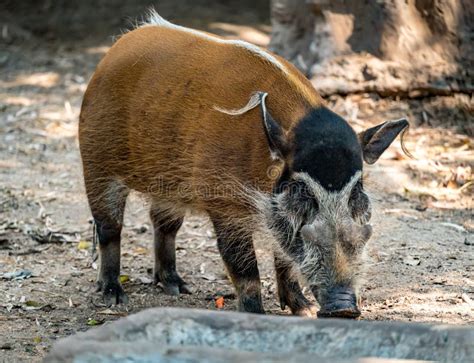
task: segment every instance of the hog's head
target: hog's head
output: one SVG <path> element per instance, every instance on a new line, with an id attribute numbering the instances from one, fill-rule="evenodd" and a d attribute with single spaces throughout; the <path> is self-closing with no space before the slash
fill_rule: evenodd
<path id="1" fill-rule="evenodd" d="M 371 206 L 369 198 L 365 192 L 362 174 L 363 160 L 370 164 L 374 163 L 399 134 L 409 126 L 405 119 L 383 123 L 357 134 L 345 120 L 325 107 L 316 108 L 299 121 L 292 130 L 285 132 L 267 110 L 263 97 L 262 106 L 265 129 L 272 155 L 284 162 L 283 171 L 275 184 L 270 206 L 267 212 L 267 222 L 283 254 L 297 265 L 308 283 L 321 308 L 318 315 L 329 317 L 358 317 L 360 313 L 357 303 L 357 277 L 361 273 L 363 248 L 373 232 L 369 223 L 371 216 Z"/>

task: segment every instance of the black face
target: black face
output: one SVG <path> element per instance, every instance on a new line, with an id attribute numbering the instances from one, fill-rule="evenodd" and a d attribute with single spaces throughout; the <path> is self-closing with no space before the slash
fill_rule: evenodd
<path id="1" fill-rule="evenodd" d="M 366 223 L 370 217 L 370 206 L 368 198 L 363 190 L 360 174 L 362 167 L 362 150 L 356 134 L 345 120 L 326 108 L 322 107 L 313 110 L 297 124 L 294 130 L 294 143 L 290 147 L 293 151 L 293 156 L 275 186 L 269 222 L 272 230 L 283 251 L 294 260 L 309 283 L 316 298 L 322 306 L 320 316 L 341 316 L 354 317 L 360 313 L 356 305 L 355 282 L 361 248 L 368 238 L 368 233 L 362 225 Z M 305 237 L 303 233 L 305 227 L 307 232 Z"/>
<path id="2" fill-rule="evenodd" d="M 277 121 L 273 119 L 265 106 L 262 97 L 262 111 L 265 131 L 272 157 L 285 161 L 283 172 L 274 187 L 269 207 L 266 211 L 267 223 L 283 253 L 296 263 L 321 306 L 320 316 L 355 317 L 361 314 L 357 306 L 357 278 L 361 265 L 363 247 L 370 237 L 372 229 L 368 222 L 370 218 L 370 202 L 362 187 L 362 159 L 372 165 L 399 133 L 409 126 L 405 119 L 387 122 L 368 129 L 357 135 L 345 120 L 325 107 L 314 108 L 291 130 L 289 138 Z"/>
<path id="3" fill-rule="evenodd" d="M 280 195 L 278 201 L 274 200 L 274 210 L 272 214 L 272 228 L 279 231 L 281 236 L 286 235 L 284 246 L 291 255 L 300 257 L 302 246 L 298 231 L 303 224 L 311 222 L 315 217 L 319 208 L 317 199 L 306 185 L 300 181 L 295 181 L 293 177 L 294 173 L 303 172 L 316 181 L 329 192 L 338 191 L 342 189 L 358 171 L 362 170 L 362 151 L 357 136 L 349 124 L 341 117 L 324 107 L 314 109 L 302 119 L 294 129 L 293 162 L 285 168 L 273 191 L 274 195 Z M 352 191 L 349 203 L 352 214 L 352 218 L 356 221 L 368 221 L 370 217 L 370 210 L 369 201 L 362 188 L 362 181 L 359 181 Z M 292 221 L 288 220 L 288 215 L 293 216 Z"/>
<path id="4" fill-rule="evenodd" d="M 325 107 L 320 107 L 313 110 L 301 120 L 294 130 L 294 155 L 292 168 L 294 172 L 305 172 L 329 191 L 340 190 L 358 170 L 362 170 L 362 150 L 356 134 L 348 123 L 342 118 Z"/>

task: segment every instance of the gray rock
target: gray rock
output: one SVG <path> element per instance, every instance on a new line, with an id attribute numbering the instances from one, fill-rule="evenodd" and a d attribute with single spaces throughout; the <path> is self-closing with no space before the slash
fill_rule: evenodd
<path id="1" fill-rule="evenodd" d="M 192 362 L 304 362 L 355 362 L 364 357 L 378 358 L 370 362 L 384 362 L 387 358 L 396 359 L 431 360 L 445 362 L 474 362 L 474 327 L 439 326 L 409 323 L 353 321 L 333 319 L 313 319 L 198 310 L 173 308 L 159 308 L 146 310 L 101 327 L 60 340 L 52 349 L 45 362 L 105 363 L 112 362 L 165 362 L 169 363 Z"/>

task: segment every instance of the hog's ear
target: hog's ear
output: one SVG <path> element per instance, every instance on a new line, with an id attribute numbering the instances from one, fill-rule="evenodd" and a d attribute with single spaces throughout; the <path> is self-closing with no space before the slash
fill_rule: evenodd
<path id="1" fill-rule="evenodd" d="M 371 164 L 375 163 L 384 152 L 401 132 L 405 131 L 409 126 L 408 121 L 404 118 L 393 121 L 388 121 L 376 126 L 363 131 L 358 134 L 358 136 L 362 149 L 364 159 L 366 163 Z"/>
<path id="2" fill-rule="evenodd" d="M 264 127 L 272 158 L 275 159 L 284 159 L 288 152 L 288 144 L 286 138 L 285 133 L 282 127 L 276 122 L 268 111 L 266 105 L 265 100 L 267 96 L 267 93 L 260 92 L 260 104 L 261 108 Z"/>

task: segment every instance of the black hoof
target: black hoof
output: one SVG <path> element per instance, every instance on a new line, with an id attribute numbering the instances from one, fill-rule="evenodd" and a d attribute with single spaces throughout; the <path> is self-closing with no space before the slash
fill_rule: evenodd
<path id="1" fill-rule="evenodd" d="M 265 314 L 265 311 L 262 304 L 261 298 L 250 296 L 242 296 L 239 300 L 239 305 L 238 309 L 241 313 L 242 312 L 261 314 Z"/>
<path id="2" fill-rule="evenodd" d="M 122 286 L 119 284 L 100 284 L 100 290 L 103 294 L 103 300 L 106 306 L 110 306 L 122 304 L 128 304 L 128 297 L 123 290 Z"/>
<path id="3" fill-rule="evenodd" d="M 288 305 L 293 315 L 304 317 L 312 317 L 316 316 L 317 309 L 315 305 L 310 302 L 302 293 L 299 287 L 291 289 L 282 288 L 279 290 L 280 302 L 280 306 L 281 310 L 285 310 Z"/>
<path id="4" fill-rule="evenodd" d="M 157 274 L 155 276 L 155 284 L 160 283 L 162 287 L 165 294 L 175 296 L 180 294 L 192 294 L 192 290 L 180 276 L 175 272 L 161 277 Z"/>

